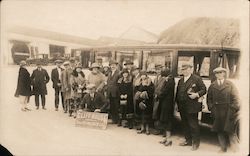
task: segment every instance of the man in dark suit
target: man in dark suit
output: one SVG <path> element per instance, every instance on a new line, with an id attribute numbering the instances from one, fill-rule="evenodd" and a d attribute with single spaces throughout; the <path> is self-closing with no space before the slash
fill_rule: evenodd
<path id="1" fill-rule="evenodd" d="M 116 124 L 117 124 L 118 120 L 118 110 L 120 97 L 119 96 L 118 80 L 120 76 L 120 73 L 118 69 L 118 62 L 111 60 L 109 64 L 111 68 L 111 71 L 108 76 L 107 83 L 107 97 L 109 98 L 110 106 L 110 111 L 112 118 L 113 123 Z"/>
<path id="2" fill-rule="evenodd" d="M 58 111 L 59 101 L 59 97 L 61 94 L 61 100 L 63 109 L 64 111 L 64 107 L 63 100 L 64 102 L 63 96 L 63 92 L 61 90 L 61 75 L 63 68 L 62 70 L 61 66 L 63 62 L 62 60 L 56 60 L 55 63 L 56 64 L 56 68 L 52 69 L 51 75 L 51 79 L 53 83 L 53 87 L 55 91 L 55 110 Z"/>
<path id="3" fill-rule="evenodd" d="M 35 109 L 39 109 L 39 94 L 41 97 L 42 103 L 42 107 L 45 111 L 46 110 L 45 105 L 45 100 L 46 102 L 45 95 L 47 95 L 47 90 L 46 85 L 49 81 L 50 78 L 46 70 L 42 68 L 42 66 L 41 62 L 37 62 L 37 69 L 34 70 L 31 76 L 31 79 L 33 87 L 33 93 L 35 96 L 35 103 L 37 108 Z"/>
<path id="4" fill-rule="evenodd" d="M 199 76 L 192 74 L 193 70 L 192 65 L 188 64 L 183 64 L 181 69 L 182 71 L 183 77 L 179 80 L 177 88 L 176 96 L 176 100 L 181 117 L 181 120 L 184 132 L 185 138 L 186 140 L 182 143 L 180 143 L 180 146 L 192 146 L 192 150 L 196 150 L 199 148 L 200 142 L 200 129 L 198 123 L 198 114 L 202 109 L 202 101 L 203 97 L 206 93 L 206 87 L 202 80 Z"/>
<path id="5" fill-rule="evenodd" d="M 103 94 L 102 94 L 98 92 L 96 92 L 96 86 L 93 84 L 89 84 L 87 87 L 87 88 L 89 92 L 90 93 L 88 93 L 84 96 L 82 101 L 81 102 L 82 108 L 84 108 L 88 110 L 88 111 L 95 112 L 102 112 L 100 113 L 106 112 L 107 102 Z"/>

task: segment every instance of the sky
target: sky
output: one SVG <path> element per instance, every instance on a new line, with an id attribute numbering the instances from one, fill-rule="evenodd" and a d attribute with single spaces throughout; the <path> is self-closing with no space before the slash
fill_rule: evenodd
<path id="1" fill-rule="evenodd" d="M 15 25 L 25 26 L 53 31 L 77 36 L 95 39 L 103 36 L 119 37 L 124 32 L 132 26 L 140 27 L 158 35 L 170 26 L 183 19 L 191 17 L 213 17 L 234 18 L 238 18 L 242 16 L 241 5 L 237 0 L 212 0 L 208 1 L 202 0 L 144 0 L 130 1 L 126 0 L 120 1 L 97 0 L 93 1 L 67 0 L 62 1 L 55 0 L 49 1 L 45 0 L 41 1 L 37 0 L 10 0 L 1 2 L 1 19 L 6 29 Z"/>

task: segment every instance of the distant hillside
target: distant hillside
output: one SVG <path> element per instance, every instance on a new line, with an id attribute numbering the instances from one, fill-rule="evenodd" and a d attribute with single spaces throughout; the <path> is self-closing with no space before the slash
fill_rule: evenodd
<path id="1" fill-rule="evenodd" d="M 226 46 L 239 47 L 239 40 L 240 36 L 239 29 L 239 20 L 235 19 L 215 18 L 210 18 L 203 17 L 199 18 L 189 18 L 179 22 L 169 28 L 161 33 L 161 34 L 158 41 L 159 44 L 194 44 L 215 45 L 221 45 Z"/>

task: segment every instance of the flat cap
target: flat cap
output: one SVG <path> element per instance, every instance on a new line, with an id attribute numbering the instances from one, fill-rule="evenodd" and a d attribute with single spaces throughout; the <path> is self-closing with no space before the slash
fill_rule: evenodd
<path id="1" fill-rule="evenodd" d="M 214 73 L 222 72 L 226 72 L 228 71 L 224 68 L 222 67 L 218 67 L 214 69 L 213 72 Z"/>
<path id="2" fill-rule="evenodd" d="M 70 62 L 69 61 L 66 61 L 62 64 L 65 65 L 63 66 L 70 65 Z"/>

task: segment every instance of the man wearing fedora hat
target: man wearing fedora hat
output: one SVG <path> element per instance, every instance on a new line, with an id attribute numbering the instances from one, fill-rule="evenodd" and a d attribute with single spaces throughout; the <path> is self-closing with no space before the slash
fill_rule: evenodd
<path id="1" fill-rule="evenodd" d="M 55 61 L 56 67 L 57 68 L 52 69 L 51 75 L 51 79 L 53 84 L 52 87 L 54 88 L 55 92 L 55 110 L 58 111 L 59 101 L 59 97 L 61 94 L 61 99 L 63 110 L 64 108 L 64 103 L 63 105 L 64 100 L 63 97 L 63 93 L 61 91 L 61 85 L 62 87 L 61 80 L 61 76 L 63 69 L 62 67 L 61 69 L 61 66 L 63 62 L 62 60 L 57 60 Z"/>
<path id="2" fill-rule="evenodd" d="M 200 142 L 200 130 L 198 122 L 198 114 L 202 109 L 202 102 L 201 97 L 206 94 L 206 87 L 201 78 L 197 75 L 192 74 L 193 70 L 193 66 L 188 63 L 184 63 L 181 68 L 183 76 L 179 81 L 177 86 L 176 99 L 176 100 L 181 117 L 181 120 L 185 137 L 185 141 L 181 143 L 180 142 L 180 146 L 192 146 L 192 150 L 196 150 L 199 148 Z"/>
<path id="3" fill-rule="evenodd" d="M 118 69 L 118 62 L 114 61 L 116 60 L 111 60 L 109 63 L 111 70 L 111 71 L 108 76 L 107 83 L 107 96 L 109 100 L 110 108 L 110 113 L 112 117 L 112 120 L 114 124 L 117 124 L 119 118 L 118 113 L 119 101 L 120 99 L 119 94 L 118 81 L 120 74 L 119 70 Z"/>
<path id="4" fill-rule="evenodd" d="M 213 73 L 215 74 L 216 79 L 210 86 L 208 90 L 207 99 L 208 108 L 211 112 L 214 119 L 213 126 L 212 130 L 216 132 L 217 132 L 219 143 L 221 147 L 220 152 L 226 152 L 229 144 L 230 144 L 234 151 L 236 151 L 238 142 L 237 136 L 235 132 L 235 125 L 237 121 L 240 107 L 239 103 L 238 92 L 236 88 L 233 83 L 226 79 L 226 75 L 227 71 L 225 68 L 220 67 L 213 69 Z M 228 143 L 228 139 L 229 137 L 229 141 Z"/>
<path id="5" fill-rule="evenodd" d="M 47 89 L 46 85 L 49 81 L 50 78 L 46 70 L 42 68 L 42 64 L 39 60 L 37 63 L 37 69 L 34 70 L 31 76 L 31 80 L 33 87 L 33 94 L 35 95 L 35 99 L 36 109 L 39 109 L 39 96 L 41 96 L 42 103 L 42 107 L 45 111 L 45 101 L 46 103 L 45 95 L 47 95 Z"/>
<path id="6" fill-rule="evenodd" d="M 106 78 L 104 74 L 100 72 L 100 65 L 99 67 L 98 63 L 94 62 L 94 64 L 93 62 L 90 68 L 91 72 L 88 76 L 88 84 L 95 84 L 96 88 L 97 93 L 98 92 L 102 92 L 103 90 L 103 88 L 105 85 Z"/>

